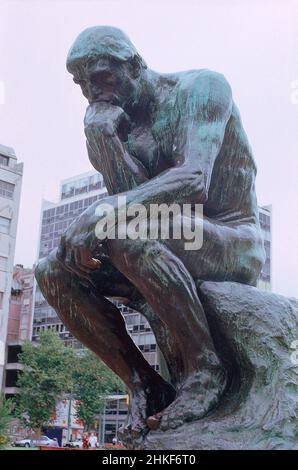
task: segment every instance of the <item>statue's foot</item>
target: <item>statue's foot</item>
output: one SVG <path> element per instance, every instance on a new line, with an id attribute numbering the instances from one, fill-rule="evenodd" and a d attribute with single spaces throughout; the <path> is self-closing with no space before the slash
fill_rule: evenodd
<path id="1" fill-rule="evenodd" d="M 204 371 L 195 373 L 188 378 L 179 391 L 176 400 L 171 404 L 161 413 L 160 422 L 160 429 L 164 431 L 168 429 L 174 429 L 182 425 L 183 423 L 197 420 L 203 417 L 211 410 L 216 407 L 225 389 L 227 380 L 225 371 L 221 369 L 216 372 Z"/>
<path id="2" fill-rule="evenodd" d="M 128 417 L 125 425 L 121 426 L 119 430 L 120 439 L 129 449 L 135 446 L 138 442 L 143 440 L 148 431 L 148 428 L 146 422 L 146 412 L 147 404 L 146 395 L 143 389 L 132 396 L 128 416 Z"/>
<path id="3" fill-rule="evenodd" d="M 128 448 L 136 448 L 138 444 L 142 442 L 145 436 L 150 430 L 147 423 L 148 416 L 151 416 L 156 414 L 168 406 L 175 399 L 176 393 L 173 387 L 165 381 L 161 379 L 159 383 L 153 383 L 149 386 L 134 393 L 131 399 L 127 423 L 119 429 L 120 438 Z"/>

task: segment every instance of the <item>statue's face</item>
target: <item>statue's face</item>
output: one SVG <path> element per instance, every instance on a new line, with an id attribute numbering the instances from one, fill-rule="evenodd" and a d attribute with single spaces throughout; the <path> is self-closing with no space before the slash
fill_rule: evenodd
<path id="1" fill-rule="evenodd" d="M 123 107 L 129 101 L 133 100 L 137 85 L 136 79 L 132 75 L 131 71 L 128 65 L 124 63 L 114 63 L 107 59 L 99 58 L 91 62 L 88 62 L 86 66 L 76 67 L 76 69 L 73 73 L 73 78 L 74 82 L 80 85 L 83 94 L 90 103 L 104 101 Z"/>

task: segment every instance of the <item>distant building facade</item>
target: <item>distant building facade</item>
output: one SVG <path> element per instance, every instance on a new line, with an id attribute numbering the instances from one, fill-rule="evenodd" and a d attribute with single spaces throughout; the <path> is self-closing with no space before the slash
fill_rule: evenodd
<path id="1" fill-rule="evenodd" d="M 19 372 L 22 368 L 18 360 L 18 354 L 22 351 L 22 346 L 26 340 L 31 340 L 32 333 L 33 311 L 34 268 L 25 268 L 19 264 L 14 266 L 9 309 L 6 348 L 6 358 L 4 384 L 4 393 L 7 398 L 14 396 L 18 391 L 16 385 Z"/>
<path id="2" fill-rule="evenodd" d="M 14 258 L 17 227 L 23 171 L 23 163 L 18 163 L 17 158 L 13 149 L 4 145 L 0 145 L 0 389 L 2 389 L 3 384 L 6 350 L 6 343 L 8 322 L 9 304 L 11 293 L 12 278 Z"/>
<path id="3" fill-rule="evenodd" d="M 7 342 L 31 340 L 32 332 L 33 310 L 33 297 L 34 275 L 34 268 L 24 268 L 23 265 L 18 264 L 13 267 L 13 277 L 12 282 L 10 304 L 8 321 Z"/>
<path id="4" fill-rule="evenodd" d="M 44 200 L 42 204 L 38 254 L 38 259 L 45 257 L 55 248 L 59 245 L 61 236 L 74 219 L 80 215 L 83 211 L 93 203 L 106 195 L 106 189 L 101 175 L 94 172 L 89 172 L 76 177 L 62 181 L 60 189 L 60 196 L 58 204 Z M 34 304 L 34 314 L 32 339 L 37 341 L 41 331 L 51 329 L 57 332 L 65 344 L 75 347 L 81 347 L 80 343 L 72 336 L 62 323 L 54 310 L 45 300 L 37 284 L 36 286 Z"/>

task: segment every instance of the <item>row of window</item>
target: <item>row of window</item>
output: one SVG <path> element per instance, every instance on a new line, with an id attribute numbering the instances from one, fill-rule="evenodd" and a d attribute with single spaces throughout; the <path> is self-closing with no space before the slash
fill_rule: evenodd
<path id="1" fill-rule="evenodd" d="M 117 307 L 122 309 L 121 310 L 122 314 L 125 314 L 126 318 L 127 316 L 128 318 L 129 314 L 136 314 L 137 312 L 131 308 L 124 305 L 119 302 L 117 303 L 119 304 L 116 304 Z"/>
<path id="2" fill-rule="evenodd" d="M 45 302 L 41 304 L 42 303 L 37 303 L 35 300 L 35 310 L 34 319 L 37 323 L 37 321 L 41 321 L 47 323 L 52 322 L 50 323 L 54 323 L 58 321 L 56 312 L 55 311 L 50 305 Z"/>
<path id="3" fill-rule="evenodd" d="M 156 343 L 154 335 L 152 332 L 148 333 L 138 334 L 140 335 L 134 335 L 133 338 L 134 342 L 138 345 L 151 345 Z"/>
<path id="4" fill-rule="evenodd" d="M 50 312 L 48 308 L 42 307 L 41 308 L 35 304 L 35 321 L 37 322 L 41 322 L 48 323 L 50 319 L 55 318 L 56 320 L 57 314 L 53 315 L 51 311 Z"/>
<path id="5" fill-rule="evenodd" d="M 100 174 L 94 174 L 94 175 L 87 177 L 82 178 L 78 180 L 67 183 L 62 186 L 61 199 L 65 199 L 73 196 L 79 194 L 99 189 L 105 186 L 105 185 Z"/>
<path id="6" fill-rule="evenodd" d="M 64 220 L 60 222 L 45 225 L 42 227 L 41 236 L 53 233 L 55 231 L 59 232 L 58 231 L 62 232 L 66 230 L 71 223 L 72 221 L 72 219 L 67 219 L 69 220 Z"/>
<path id="7" fill-rule="evenodd" d="M 266 254 L 266 259 L 270 259 L 271 249 L 271 245 L 269 241 L 268 240 L 264 240 L 264 247 Z"/>
<path id="8" fill-rule="evenodd" d="M 8 157 L 1 154 L 0 155 L 0 165 L 7 166 L 9 165 L 9 159 Z"/>
<path id="9" fill-rule="evenodd" d="M 148 321 L 137 312 L 132 313 L 134 314 L 125 314 L 125 321 L 127 326 L 130 327 L 134 326 L 138 326 L 141 324 L 145 325 L 147 322 Z M 123 311 L 128 307 L 120 305 L 118 305 L 118 307 L 121 311 L 122 314 L 126 312 Z"/>
<path id="10" fill-rule="evenodd" d="M 0 181 L 0 196 L 11 199 L 13 198 L 14 191 L 15 185 L 11 183 L 1 180 Z"/>
<path id="11" fill-rule="evenodd" d="M 57 332 L 58 333 L 68 333 L 68 331 L 65 326 L 61 323 L 58 324 L 48 325 L 37 326 L 33 328 L 33 335 L 39 335 L 41 331 L 42 332 L 48 330 L 53 330 Z"/>
<path id="12" fill-rule="evenodd" d="M 39 257 L 41 258 L 46 256 L 55 248 L 59 245 L 62 234 L 79 214 L 97 200 L 102 198 L 107 194 L 100 194 L 86 199 L 61 206 L 44 211 L 43 217 L 40 248 Z M 60 214 L 63 220 L 57 221 L 55 214 L 57 210 L 62 208 L 63 207 L 66 212 Z M 71 207 L 73 212 L 67 212 Z M 76 209 L 76 213 L 74 213 L 75 207 Z"/>
<path id="13" fill-rule="evenodd" d="M 261 212 L 259 212 L 259 218 L 260 224 L 262 228 L 270 229 L 270 216 L 267 215 Z"/>
<path id="14" fill-rule="evenodd" d="M 10 230 L 10 228 L 11 220 L 5 217 L 1 216 L 0 217 L 0 233 L 9 234 Z"/>
<path id="15" fill-rule="evenodd" d="M 138 345 L 139 348 L 141 352 L 151 352 L 156 351 L 156 344 L 154 343 L 155 344 L 145 345 Z"/>
<path id="16" fill-rule="evenodd" d="M 146 324 L 133 325 L 132 331 L 130 327 L 130 332 L 133 333 L 140 332 L 151 331 L 151 329 L 148 323 Z"/>
<path id="17" fill-rule="evenodd" d="M 128 410 L 106 410 L 105 413 L 107 415 L 118 415 L 116 414 L 123 415 L 127 415 Z"/>
<path id="18" fill-rule="evenodd" d="M 8 261 L 7 257 L 0 256 L 0 271 L 6 271 L 7 269 L 7 259 Z"/>
<path id="19" fill-rule="evenodd" d="M 79 200 L 80 201 L 75 201 L 71 203 L 60 205 L 54 208 L 48 209 L 43 212 L 43 217 L 42 219 L 44 224 L 55 222 L 54 218 L 58 216 L 61 217 L 67 217 L 71 212 L 85 209 L 91 205 L 91 204 L 107 195 L 107 193 L 103 193 L 98 195 Z"/>

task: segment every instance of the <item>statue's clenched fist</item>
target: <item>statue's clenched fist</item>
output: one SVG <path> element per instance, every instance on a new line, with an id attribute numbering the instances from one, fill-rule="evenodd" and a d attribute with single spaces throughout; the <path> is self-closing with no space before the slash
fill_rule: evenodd
<path id="1" fill-rule="evenodd" d="M 122 108 L 105 102 L 95 102 L 90 105 L 87 108 L 84 120 L 85 133 L 88 140 L 93 131 L 100 132 L 106 136 L 113 136 L 118 135 L 120 139 L 125 141 L 131 127 L 129 117 Z"/>

